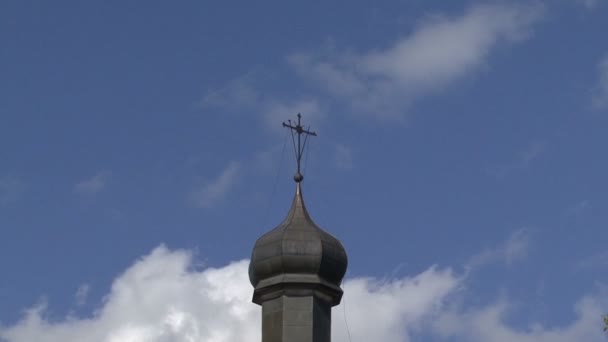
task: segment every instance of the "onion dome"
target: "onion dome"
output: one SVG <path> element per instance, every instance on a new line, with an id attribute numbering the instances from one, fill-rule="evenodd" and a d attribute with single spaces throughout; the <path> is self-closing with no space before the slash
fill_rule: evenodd
<path id="1" fill-rule="evenodd" d="M 259 304 L 270 296 L 276 297 L 289 291 L 301 293 L 307 289 L 321 295 L 333 305 L 337 305 L 340 301 L 342 294 L 340 285 L 347 268 L 347 256 L 345 250 L 340 241 L 322 229 L 314 222 L 306 209 L 302 195 L 300 179 L 296 179 L 296 192 L 290 209 L 284 221 L 272 230 L 260 237 L 255 244 L 252 254 L 249 269 L 249 279 L 255 289 L 253 301 Z"/>

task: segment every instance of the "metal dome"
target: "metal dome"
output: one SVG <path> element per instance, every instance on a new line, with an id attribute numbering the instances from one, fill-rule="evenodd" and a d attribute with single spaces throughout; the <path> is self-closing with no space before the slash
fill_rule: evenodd
<path id="1" fill-rule="evenodd" d="M 295 284 L 300 287 L 325 288 L 325 293 L 330 289 L 333 305 L 339 304 L 342 293 L 340 285 L 347 268 L 347 256 L 345 250 L 340 241 L 316 225 L 308 213 L 303 201 L 300 182 L 297 182 L 296 193 L 290 210 L 286 218 L 281 224 L 258 239 L 253 250 L 249 270 L 249 278 L 255 289 L 254 302 L 258 301 L 264 290 L 273 287 L 288 287 Z"/>

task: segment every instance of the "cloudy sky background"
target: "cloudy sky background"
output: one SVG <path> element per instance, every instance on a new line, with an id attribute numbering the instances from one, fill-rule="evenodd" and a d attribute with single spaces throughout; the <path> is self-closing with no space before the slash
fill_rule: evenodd
<path id="1" fill-rule="evenodd" d="M 343 303 L 332 311 L 334 341 L 605 341 L 600 315 L 608 311 L 607 273 L 608 163 L 606 156 L 608 117 L 608 4 L 603 0 L 410 2 L 236 3 L 213 5 L 192 1 L 161 3 L 8 1 L 0 3 L 0 271 L 0 342 L 62 341 L 125 342 L 260 341 L 260 308 L 250 302 L 252 290 L 247 278 L 247 260 L 256 237 L 283 220 L 293 194 L 293 162 L 288 137 L 279 124 L 300 112 L 319 136 L 311 140 L 304 162 L 304 197 L 314 220 L 342 240 L 350 256 Z"/>

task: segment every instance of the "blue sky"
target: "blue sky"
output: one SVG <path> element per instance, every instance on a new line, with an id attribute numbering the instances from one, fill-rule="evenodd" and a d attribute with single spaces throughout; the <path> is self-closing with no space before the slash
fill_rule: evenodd
<path id="1" fill-rule="evenodd" d="M 304 162 L 304 196 L 314 220 L 343 241 L 349 256 L 345 301 L 356 302 L 342 312 L 357 320 L 357 300 L 366 303 L 384 292 L 406 307 L 412 298 L 429 298 L 427 305 L 412 306 L 412 312 L 387 311 L 400 318 L 379 330 L 367 330 L 363 317 L 353 333 L 358 340 L 509 341 L 603 340 L 599 312 L 608 312 L 607 282 L 608 162 L 605 156 L 608 143 L 608 3 L 601 0 L 511 1 L 426 1 L 263 3 L 243 2 L 56 2 L 4 0 L 0 6 L 0 339 L 11 341 L 82 341 L 82 321 L 117 335 L 94 338 L 103 342 L 123 341 L 121 324 L 139 315 L 114 304 L 137 270 L 157 267 L 164 300 L 150 304 L 162 322 L 169 307 L 191 316 L 195 325 L 209 312 L 190 311 L 161 284 L 177 273 L 193 284 L 216 271 L 230 283 L 238 282 L 246 320 L 257 334 L 258 307 L 247 303 L 252 291 L 237 260 L 248 259 L 255 239 L 281 221 L 293 197 L 295 164 L 282 123 L 300 113 L 319 135 L 311 140 Z M 214 340 L 199 326 L 197 338 L 208 341 L 243 341 L 233 336 Z M 177 329 L 162 341 L 185 342 L 187 333 Z M 133 341 L 161 341 L 159 335 L 133 335 Z M 212 326 L 218 329 L 237 319 L 229 315 Z M 344 341 L 343 326 L 334 326 L 337 341 Z M 196 292 L 182 291 L 185 298 L 209 295 Z M 116 322 L 103 317 L 113 307 Z M 158 321 L 141 322 L 141 326 L 154 326 Z"/>

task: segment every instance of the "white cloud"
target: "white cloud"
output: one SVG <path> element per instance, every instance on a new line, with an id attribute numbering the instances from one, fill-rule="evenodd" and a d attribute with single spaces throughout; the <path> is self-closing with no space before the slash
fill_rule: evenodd
<path id="1" fill-rule="evenodd" d="M 170 250 L 162 245 L 136 262 L 114 280 L 110 291 L 104 298 L 100 306 L 91 316 L 80 318 L 69 315 L 63 319 L 47 319 L 45 306 L 38 306 L 28 310 L 20 321 L 10 326 L 0 327 L 0 340 L 8 342 L 168 342 L 260 342 L 261 308 L 251 303 L 252 289 L 248 279 L 248 260 L 239 261 L 220 268 L 198 268 L 191 252 L 183 250 Z M 345 282 L 343 303 L 332 310 L 332 335 L 335 342 L 348 342 L 344 312 L 353 341 L 414 341 L 419 335 L 434 336 L 436 341 L 491 342 L 521 341 L 526 342 L 568 342 L 575 341 L 596 342 L 605 341 L 601 329 L 601 315 L 608 307 L 605 302 L 608 298 L 605 294 L 584 297 L 575 306 L 576 319 L 569 324 L 547 328 L 537 323 L 524 330 L 517 329 L 506 323 L 507 316 L 512 310 L 505 299 L 475 308 L 464 308 L 461 298 L 467 296 L 465 278 L 456 275 L 449 269 L 432 267 L 417 275 L 383 282 L 373 278 L 352 278 Z"/>
<path id="2" fill-rule="evenodd" d="M 258 69 L 255 68 L 232 80 L 222 87 L 208 92 L 203 98 L 200 103 L 201 108 L 216 106 L 237 108 L 244 106 L 253 106 L 261 100 L 261 96 L 250 83 L 254 80 L 261 77 Z"/>
<path id="3" fill-rule="evenodd" d="M 88 284 L 83 284 L 78 287 L 78 288 L 75 294 L 75 298 L 76 304 L 77 306 L 81 306 L 85 304 L 89 293 L 90 291 L 90 285 Z"/>
<path id="4" fill-rule="evenodd" d="M 487 171 L 492 175 L 498 178 L 502 178 L 516 171 L 523 170 L 529 167 L 535 161 L 540 158 L 547 149 L 547 141 L 535 141 L 526 146 L 525 148 L 516 158 L 511 161 L 489 167 Z"/>
<path id="5" fill-rule="evenodd" d="M 328 56 L 302 53 L 290 56 L 289 61 L 302 76 L 316 82 L 329 94 L 351 105 L 353 110 L 382 118 L 401 118 L 407 105 L 417 98 L 433 93 L 473 72 L 486 63 L 491 51 L 502 43 L 512 43 L 523 39 L 529 35 L 532 24 L 541 16 L 541 6 L 498 5 L 476 5 L 459 17 L 436 16 L 425 20 L 417 27 L 413 33 L 398 40 L 390 47 L 363 53 L 335 54 Z"/>
<path id="6" fill-rule="evenodd" d="M 190 342 L 195 341 L 218 342 L 260 342 L 261 308 L 251 303 L 252 289 L 248 279 L 248 260 L 235 262 L 221 268 L 194 269 L 192 253 L 182 250 L 171 251 L 162 245 L 134 264 L 114 281 L 110 292 L 105 298 L 99 310 L 90 318 L 79 318 L 69 317 L 64 320 L 54 321 L 45 320 L 45 307 L 41 306 L 30 309 L 19 323 L 0 329 L 0 337 L 9 342 Z M 348 306 L 346 310 L 352 335 L 358 341 L 408 341 L 404 336 L 419 323 L 440 308 L 444 298 L 457 287 L 460 281 L 448 270 L 431 268 L 417 276 L 383 283 L 370 278 L 353 279 L 345 284 L 347 293 L 344 298 Z M 338 306 L 334 311 L 334 342 L 347 341 L 342 308 Z M 370 324 L 370 314 L 374 315 L 374 323 Z"/>
<path id="7" fill-rule="evenodd" d="M 0 206 L 4 206 L 17 200 L 18 200 L 21 195 L 25 189 L 25 184 L 20 180 L 16 178 L 8 177 L 0 178 Z"/>
<path id="8" fill-rule="evenodd" d="M 591 202 L 588 200 L 582 200 L 571 206 L 567 208 L 563 213 L 567 216 L 580 216 L 584 214 L 586 212 L 591 209 Z"/>
<path id="9" fill-rule="evenodd" d="M 600 0 L 576 0 L 576 2 L 580 5 L 584 6 L 587 10 L 592 10 L 596 8 L 600 3 Z"/>
<path id="10" fill-rule="evenodd" d="M 588 271 L 599 270 L 603 272 L 608 266 L 608 249 L 600 252 L 593 254 L 579 261 L 575 264 L 575 268 L 579 270 L 586 270 Z"/>
<path id="11" fill-rule="evenodd" d="M 344 318 L 345 311 L 350 333 L 354 341 L 399 341 L 408 342 L 414 340 L 410 337 L 417 333 L 423 325 L 431 321 L 442 310 L 449 295 L 457 291 L 462 283 L 462 279 L 453 274 L 449 269 L 440 269 L 433 267 L 411 278 L 407 277 L 386 282 L 380 282 L 373 278 L 357 278 L 348 280 L 344 285 L 344 305 L 346 310 L 340 305 L 333 310 L 333 340 L 338 342 L 349 341 Z"/>
<path id="12" fill-rule="evenodd" d="M 528 166 L 531 162 L 535 160 L 545 151 L 546 147 L 546 142 L 542 141 L 535 141 L 527 147 L 527 149 L 523 152 L 522 152 L 520 160 L 523 167 Z"/>
<path id="13" fill-rule="evenodd" d="M 458 16 L 435 15 L 427 17 L 419 23 L 411 33 L 396 40 L 389 46 L 361 52 L 338 52 L 334 50 L 324 53 L 298 53 L 288 56 L 287 61 L 299 75 L 317 85 L 321 92 L 350 107 L 351 111 L 385 119 L 400 120 L 410 103 L 415 100 L 437 92 L 485 66 L 491 53 L 499 47 L 521 41 L 530 35 L 533 24 L 541 17 L 544 8 L 537 2 L 521 5 L 505 2 L 501 4 L 477 4 Z M 325 100 L 308 96 L 288 99 L 281 99 L 259 91 L 265 78 L 270 77 L 271 72 L 253 69 L 217 90 L 211 91 L 201 100 L 201 107 L 205 110 L 220 107 L 234 112 L 247 113 L 253 112 L 263 118 L 270 127 L 277 127 L 277 123 L 300 112 L 308 119 L 314 120 L 326 116 L 324 109 Z"/>
<path id="14" fill-rule="evenodd" d="M 507 241 L 494 248 L 489 248 L 480 253 L 473 256 L 467 264 L 467 268 L 472 270 L 496 262 L 502 262 L 506 265 L 509 266 L 516 262 L 521 261 L 527 257 L 531 241 L 531 232 L 526 229 L 519 229 L 511 234 L 507 240 Z"/>
<path id="15" fill-rule="evenodd" d="M 608 55 L 599 63 L 598 67 L 599 77 L 597 85 L 592 98 L 592 104 L 594 108 L 599 109 L 608 109 Z"/>
<path id="16" fill-rule="evenodd" d="M 84 180 L 75 184 L 74 189 L 75 192 L 81 194 L 87 194 L 92 195 L 97 193 L 103 190 L 107 185 L 111 177 L 111 173 L 108 171 L 101 171 L 92 177 Z"/>
<path id="17" fill-rule="evenodd" d="M 521 229 L 514 232 L 509 238 L 506 242 L 503 247 L 504 260 L 507 265 L 511 265 L 515 262 L 523 260 L 527 257 L 530 244 L 531 240 L 530 231 L 523 229 Z"/>
<path id="18" fill-rule="evenodd" d="M 229 82 L 228 85 L 216 91 L 209 92 L 200 103 L 204 111 L 213 108 L 224 108 L 231 112 L 246 113 L 253 113 L 260 116 L 267 126 L 276 131 L 281 130 L 281 122 L 294 119 L 298 113 L 302 114 L 306 125 L 316 126 L 325 116 L 325 111 L 317 100 L 309 97 L 300 97 L 293 99 L 287 99 L 274 97 L 267 94 L 263 94 L 258 90 L 260 87 L 259 83 L 266 76 L 256 70 L 253 70 L 240 77 Z"/>
<path id="19" fill-rule="evenodd" d="M 238 341 L 259 341 L 257 307 L 250 303 L 251 291 L 247 276 L 247 262 L 243 261 L 231 264 L 221 269 L 208 269 L 201 271 L 193 269 L 191 253 L 181 250 L 171 251 L 161 246 L 134 264 L 113 282 L 111 290 L 97 312 L 90 318 L 78 319 L 71 317 L 59 322 L 50 322 L 45 319 L 45 307 L 37 307 L 29 310 L 21 322 L 11 327 L 0 330 L 0 337 L 10 342 L 83 342 L 181 342 L 202 341 L 215 342 Z"/>
<path id="20" fill-rule="evenodd" d="M 531 322 L 526 329 L 518 329 L 510 326 L 505 322 L 509 312 L 512 308 L 506 299 L 500 300 L 495 303 L 481 308 L 465 311 L 445 312 L 434 322 L 435 330 L 440 336 L 453 338 L 457 336 L 457 341 L 478 342 L 570 342 L 575 341 L 596 342 L 605 341 L 606 337 L 602 332 L 601 317 L 606 309 L 606 295 L 585 296 L 573 306 L 576 314 L 576 320 L 564 326 L 545 327 L 541 324 Z"/>
<path id="21" fill-rule="evenodd" d="M 261 107 L 264 114 L 264 118 L 270 128 L 271 127 L 275 128 L 278 130 L 283 129 L 281 123 L 290 120 L 295 120 L 298 113 L 302 114 L 303 127 L 318 127 L 320 122 L 324 116 L 324 112 L 318 102 L 312 99 L 304 99 L 292 102 L 277 102 L 273 101 L 262 105 Z"/>
<path id="22" fill-rule="evenodd" d="M 209 208 L 219 201 L 223 199 L 235 184 L 240 170 L 240 163 L 236 161 L 232 161 L 227 166 L 219 175 L 216 179 L 208 181 L 192 191 L 189 195 L 189 200 L 195 205 L 204 208 Z"/>
<path id="23" fill-rule="evenodd" d="M 334 163 L 336 167 L 344 169 L 352 169 L 353 165 L 353 153 L 351 148 L 343 144 L 339 143 L 335 145 L 334 154 Z"/>

